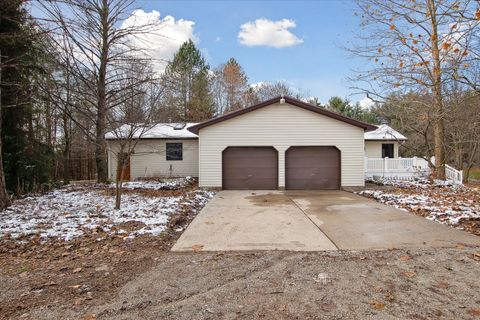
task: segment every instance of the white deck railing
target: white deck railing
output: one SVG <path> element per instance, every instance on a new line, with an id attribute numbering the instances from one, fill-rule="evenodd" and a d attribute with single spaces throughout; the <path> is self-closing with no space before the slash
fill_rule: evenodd
<path id="1" fill-rule="evenodd" d="M 390 178 L 412 179 L 419 176 L 428 175 L 429 171 L 428 161 L 422 158 L 412 157 L 414 158 L 365 158 L 365 172 L 366 178 L 371 178 L 375 176 Z"/>
<path id="2" fill-rule="evenodd" d="M 411 180 L 418 177 L 427 176 L 430 172 L 428 161 L 422 158 L 415 157 L 411 158 L 369 158 L 365 157 L 365 177 L 368 178 L 378 177 L 387 178 L 393 178 L 405 180 Z M 448 165 L 446 165 L 446 179 L 451 181 L 455 184 L 463 184 L 463 172 Z"/>
<path id="3" fill-rule="evenodd" d="M 463 184 L 463 171 L 459 170 L 456 169 L 448 165 L 445 166 L 445 171 L 446 179 L 449 180 L 453 181 L 456 184 Z"/>

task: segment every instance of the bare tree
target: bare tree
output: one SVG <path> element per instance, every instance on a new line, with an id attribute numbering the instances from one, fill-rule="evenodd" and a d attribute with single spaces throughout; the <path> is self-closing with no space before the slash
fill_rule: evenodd
<path id="1" fill-rule="evenodd" d="M 478 107 L 480 102 L 480 96 L 473 91 L 460 90 L 457 85 L 450 89 L 447 104 L 448 112 L 446 116 L 447 142 L 447 158 L 454 163 L 455 167 L 461 170 L 465 170 L 464 178 L 468 181 L 469 172 L 474 165 L 478 164 L 477 153 L 480 147 L 480 115 Z"/>
<path id="2" fill-rule="evenodd" d="M 375 100 L 384 100 L 389 93 L 405 93 L 411 90 L 423 94 L 430 94 L 432 98 L 432 113 L 436 178 L 445 179 L 445 113 L 444 102 L 445 96 L 443 88 L 446 83 L 454 80 L 455 71 L 469 55 L 459 44 L 469 38 L 474 29 L 459 30 L 466 22 L 465 16 L 471 16 L 475 9 L 475 1 L 434 0 L 356 0 L 362 20 L 360 33 L 355 44 L 347 49 L 355 55 L 368 59 L 367 68 L 358 72 L 356 77 L 352 78 L 355 83 L 355 88 L 367 93 L 367 96 Z"/>
<path id="3" fill-rule="evenodd" d="M 121 88 L 127 88 L 121 91 L 121 102 L 112 108 L 108 116 L 108 121 L 113 128 L 108 134 L 110 137 L 115 139 L 115 143 L 110 144 L 109 151 L 116 161 L 115 188 L 116 191 L 115 208 L 120 209 L 121 205 L 122 185 L 125 178 L 124 174 L 137 145 L 144 135 L 157 125 L 159 102 L 163 92 L 163 88 L 160 84 L 160 80 L 155 77 L 155 73 L 151 71 L 149 64 L 136 62 L 131 65 L 128 73 L 124 74 L 122 80 L 117 85 Z"/>
<path id="4" fill-rule="evenodd" d="M 298 99 L 302 99 L 306 97 L 306 94 L 294 88 L 286 82 L 282 81 L 278 81 L 274 83 L 261 83 L 257 85 L 254 89 L 256 96 L 258 101 L 263 101 L 279 96 L 288 96 L 293 97 Z"/>
<path id="5" fill-rule="evenodd" d="M 62 52 L 61 62 L 78 84 L 77 88 L 82 88 L 83 92 L 72 92 L 83 97 L 84 104 L 70 104 L 71 110 L 88 118 L 95 124 L 95 131 L 85 126 L 74 117 L 70 117 L 89 139 L 95 143 L 95 158 L 98 182 L 107 182 L 107 148 L 105 136 L 108 126 L 107 118 L 110 110 L 125 102 L 122 92 L 129 87 L 119 87 L 120 82 L 125 84 L 125 75 L 129 73 L 126 61 L 145 60 L 146 56 L 139 48 L 132 45 L 132 38 L 139 34 L 151 31 L 155 24 L 151 23 L 140 26 L 136 24 L 122 25 L 123 21 L 132 13 L 133 0 L 85 0 L 81 1 L 73 0 L 51 0 L 40 3 L 41 7 L 48 17 L 47 22 L 52 31 L 52 40 Z M 133 87 L 139 84 L 131 80 L 126 86 Z"/>

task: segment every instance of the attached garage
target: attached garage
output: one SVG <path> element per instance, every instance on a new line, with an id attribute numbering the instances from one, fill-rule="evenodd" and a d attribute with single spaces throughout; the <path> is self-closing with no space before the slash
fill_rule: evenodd
<path id="1" fill-rule="evenodd" d="M 187 130 L 198 135 L 199 159 L 199 186 L 204 187 L 214 187 L 228 189 L 337 189 L 343 187 L 364 185 L 364 135 L 366 131 L 375 130 L 375 126 L 343 116 L 289 97 L 277 97 L 259 104 L 226 114 L 191 127 Z"/>
<path id="2" fill-rule="evenodd" d="M 286 150 L 285 157 L 285 175 L 286 189 L 291 190 L 333 190 L 340 189 L 341 172 L 340 167 L 340 152 L 336 147 L 330 146 L 294 146 Z"/>
<path id="3" fill-rule="evenodd" d="M 278 152 L 272 147 L 229 147 L 223 151 L 222 164 L 223 167 L 222 172 L 223 179 L 222 184 L 222 188 L 228 190 L 266 190 L 277 189 L 278 185 Z"/>

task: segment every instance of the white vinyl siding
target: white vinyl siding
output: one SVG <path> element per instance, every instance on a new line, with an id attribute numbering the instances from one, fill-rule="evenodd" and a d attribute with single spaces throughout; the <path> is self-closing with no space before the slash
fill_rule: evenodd
<path id="1" fill-rule="evenodd" d="M 175 140 L 159 139 L 146 139 L 141 141 L 136 145 L 133 156 L 131 156 L 130 169 L 131 180 L 146 177 L 182 177 L 189 176 L 198 177 L 198 139 Z M 166 143 L 182 143 L 183 160 L 178 160 L 166 161 Z M 109 173 L 109 178 L 114 181 L 115 177 L 117 160 L 115 152 L 109 151 L 108 157 Z M 110 150 L 114 150 L 118 146 L 117 142 L 111 140 L 107 142 Z"/>
<path id="2" fill-rule="evenodd" d="M 199 130 L 199 144 L 200 148 L 199 163 L 199 182 L 201 187 L 222 187 L 222 151 L 229 146 L 272 146 L 277 148 L 279 161 L 279 187 L 285 187 L 285 151 L 291 146 L 336 146 L 341 152 L 341 186 L 364 186 L 364 130 L 344 122 L 291 105 L 278 103 L 264 107 L 204 128 Z"/>
<path id="3" fill-rule="evenodd" d="M 369 158 L 381 158 L 382 156 L 382 144 L 387 143 L 394 144 L 394 156 L 396 159 L 399 155 L 398 150 L 398 142 L 396 141 L 367 141 L 369 140 L 365 141 L 365 156 Z"/>

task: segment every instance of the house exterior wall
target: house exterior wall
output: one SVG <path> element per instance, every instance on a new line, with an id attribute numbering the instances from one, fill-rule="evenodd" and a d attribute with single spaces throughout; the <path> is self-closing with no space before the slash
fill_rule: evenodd
<path id="1" fill-rule="evenodd" d="M 159 139 L 146 139 L 138 142 L 135 148 L 134 153 L 130 159 L 130 172 L 131 180 L 144 177 L 178 177 L 189 176 L 198 177 L 198 139 L 177 139 L 173 140 Z M 111 139 L 108 143 L 109 148 L 108 157 L 109 179 L 115 180 L 117 164 L 117 154 L 119 147 L 119 143 Z M 183 160 L 169 161 L 166 160 L 166 143 L 183 143 Z"/>
<path id="2" fill-rule="evenodd" d="M 278 152 L 279 187 L 285 187 L 285 151 L 291 146 L 336 146 L 341 152 L 341 186 L 364 186 L 364 130 L 360 128 L 338 120 L 291 105 L 277 103 L 201 129 L 199 133 L 199 184 L 203 187 L 222 187 L 222 151 L 229 146 L 273 146 Z"/>
<path id="3" fill-rule="evenodd" d="M 365 157 L 372 158 L 381 158 L 382 156 L 382 144 L 385 143 L 393 143 L 394 145 L 394 157 L 397 158 L 399 157 L 399 146 L 398 141 L 378 141 L 366 140 L 365 143 Z"/>

